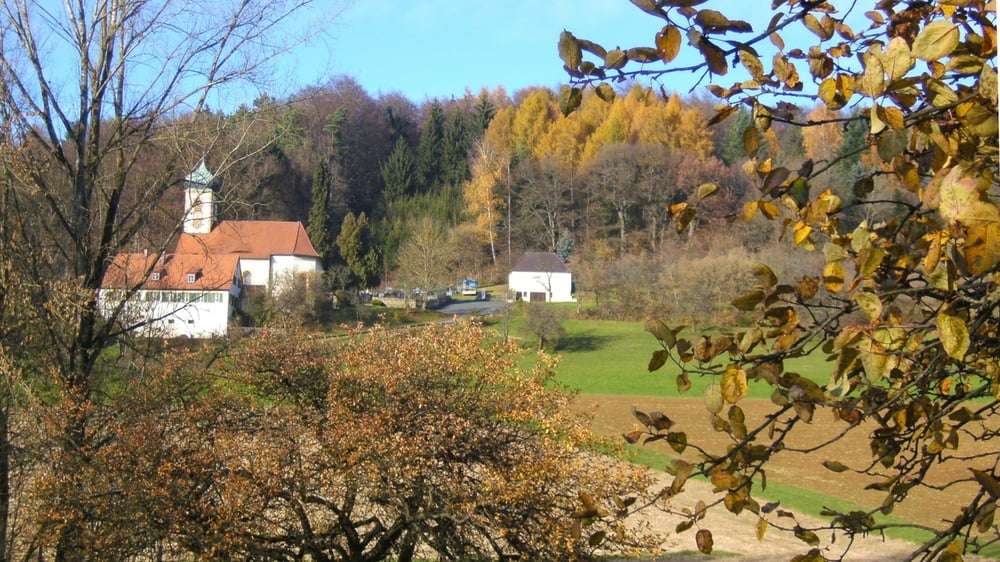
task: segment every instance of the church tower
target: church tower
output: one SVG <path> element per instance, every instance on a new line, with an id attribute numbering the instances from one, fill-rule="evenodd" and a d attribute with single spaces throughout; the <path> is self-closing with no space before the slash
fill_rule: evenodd
<path id="1" fill-rule="evenodd" d="M 215 212 L 214 191 L 218 184 L 214 177 L 207 168 L 203 159 L 198 168 L 186 176 L 185 201 L 185 211 L 183 227 L 183 232 L 187 234 L 209 234 L 214 226 Z"/>

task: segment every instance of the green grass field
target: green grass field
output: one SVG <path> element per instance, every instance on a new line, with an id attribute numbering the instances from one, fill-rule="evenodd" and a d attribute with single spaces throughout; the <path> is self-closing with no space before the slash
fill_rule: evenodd
<path id="1" fill-rule="evenodd" d="M 567 320 L 565 324 L 567 335 L 555 352 L 561 359 L 557 378 L 560 382 L 585 394 L 639 395 L 646 396 L 681 396 L 677 389 L 676 380 L 681 368 L 670 362 L 655 372 L 649 372 L 647 366 L 652 354 L 660 345 L 644 328 L 644 323 L 591 320 Z M 829 368 L 822 353 L 817 352 L 807 357 L 786 362 L 786 370 L 796 372 L 820 382 L 825 382 Z M 696 397 L 701 395 L 707 385 L 713 382 L 712 377 L 691 376 L 692 387 L 684 396 Z M 749 398 L 769 398 L 772 389 L 766 384 L 751 384 Z M 692 332 L 682 332 L 681 337 L 693 337 Z"/>

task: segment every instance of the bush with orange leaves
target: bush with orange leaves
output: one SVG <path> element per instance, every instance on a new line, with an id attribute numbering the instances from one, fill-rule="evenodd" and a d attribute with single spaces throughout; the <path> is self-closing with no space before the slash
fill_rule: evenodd
<path id="1" fill-rule="evenodd" d="M 407 560 L 413 557 L 559 559 L 585 558 L 596 552 L 615 553 L 653 549 L 657 539 L 644 528 L 625 524 L 631 506 L 647 503 L 645 470 L 594 454 L 602 445 L 567 406 L 573 394 L 555 388 L 553 360 L 542 355 L 534 369 L 520 369 L 517 350 L 475 324 L 398 330 L 379 327 L 342 338 L 314 339 L 300 333 L 269 331 L 242 341 L 226 360 L 192 369 L 192 360 L 171 362 L 140 391 L 117 404 L 130 414 L 108 416 L 108 443 L 74 479 L 77 488 L 96 491 L 64 513 L 106 513 L 105 524 L 88 526 L 86 541 L 100 557 L 134 556 L 160 552 L 244 559 Z M 49 487 L 49 497 L 67 496 Z"/>

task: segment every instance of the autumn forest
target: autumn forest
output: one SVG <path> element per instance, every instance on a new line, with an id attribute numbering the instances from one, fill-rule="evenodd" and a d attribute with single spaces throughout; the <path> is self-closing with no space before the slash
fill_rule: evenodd
<path id="1" fill-rule="evenodd" d="M 726 275 L 736 275 L 750 255 L 772 248 L 782 233 L 764 219 L 733 230 L 727 222 L 740 213 L 752 183 L 741 168 L 748 160 L 742 135 L 752 117 L 746 109 L 710 127 L 716 100 L 710 95 L 685 95 L 626 84 L 611 103 L 590 93 L 579 110 L 567 116 L 560 112 L 556 93 L 544 88 L 516 92 L 484 91 L 458 99 L 415 102 L 390 93 L 374 98 L 349 77 L 340 77 L 285 100 L 262 99 L 229 115 L 215 115 L 224 130 L 230 122 L 248 122 L 281 130 L 272 146 L 223 174 L 223 194 L 234 203 L 224 208 L 223 217 L 304 221 L 329 270 L 331 289 L 416 286 L 430 282 L 440 288 L 466 277 L 498 283 L 522 251 L 551 251 L 572 262 L 580 290 L 593 295 L 594 313 L 616 318 L 640 318 L 648 307 L 661 304 L 668 286 L 681 315 L 720 308 L 724 287 L 715 292 L 691 291 L 690 298 L 677 298 L 679 287 L 701 285 L 693 272 L 727 268 Z M 778 165 L 796 168 L 808 161 L 831 169 L 817 181 L 825 188 L 848 194 L 856 179 L 881 163 L 876 154 L 864 151 L 865 125 L 820 106 L 799 108 L 795 118 L 824 124 L 804 129 L 776 123 L 760 140 L 758 153 Z M 681 235 L 670 206 L 686 202 L 705 183 L 720 188 L 697 227 Z M 440 248 L 432 278 L 418 277 L 405 245 L 415 237 Z M 165 218 L 163 229 L 146 233 L 152 246 L 174 223 Z"/>

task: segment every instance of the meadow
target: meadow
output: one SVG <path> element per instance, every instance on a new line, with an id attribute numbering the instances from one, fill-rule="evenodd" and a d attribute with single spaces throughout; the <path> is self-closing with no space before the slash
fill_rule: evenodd
<path id="1" fill-rule="evenodd" d="M 713 377 L 691 376 L 691 389 L 682 394 L 676 387 L 677 366 L 670 362 L 658 371 L 649 372 L 647 367 L 650 356 L 660 345 L 644 328 L 644 323 L 571 318 L 564 321 L 566 335 L 553 353 L 560 358 L 556 379 L 560 383 L 579 392 L 580 410 L 592 413 L 594 430 L 615 439 L 623 432 L 638 428 L 630 413 L 632 405 L 646 411 L 661 409 L 691 435 L 711 439 L 725 447 L 724 437 L 707 428 L 703 396 L 705 387 L 714 382 Z M 781 505 L 817 517 L 825 507 L 845 512 L 879 505 L 880 495 L 870 490 L 862 491 L 864 484 L 859 477 L 844 485 L 835 484 L 821 462 L 830 458 L 863 458 L 869 455 L 866 433 L 855 431 L 853 437 L 828 450 L 798 458 L 787 458 L 774 466 L 760 498 L 770 502 L 780 498 Z M 831 367 L 821 350 L 808 356 L 785 362 L 786 371 L 794 371 L 821 384 L 827 381 Z M 649 445 L 628 447 L 631 461 L 659 469 L 667 466 L 676 455 L 661 442 Z M 910 522 L 931 523 L 938 513 L 927 509 L 929 500 L 914 498 L 908 507 L 880 520 L 895 523 Z M 763 415 L 772 405 L 769 399 L 773 387 L 763 382 L 751 383 L 748 398 L 739 404 L 750 414 Z M 802 429 L 820 439 L 836 425 L 817 414 L 817 420 Z M 886 533 L 891 537 L 919 542 L 927 538 L 924 531 L 903 528 Z M 516 318 L 511 332 L 517 336 L 519 328 Z M 690 339 L 694 333 L 686 330 L 679 335 Z M 534 353 L 528 350 L 525 359 L 530 361 Z"/>

